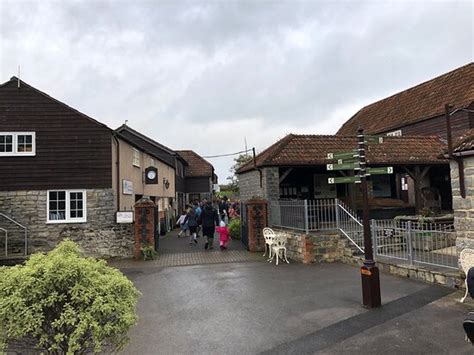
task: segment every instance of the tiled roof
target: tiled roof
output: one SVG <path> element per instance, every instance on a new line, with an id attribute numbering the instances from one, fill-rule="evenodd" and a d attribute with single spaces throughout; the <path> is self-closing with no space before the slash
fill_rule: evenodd
<path id="1" fill-rule="evenodd" d="M 373 134 L 393 130 L 408 124 L 444 114 L 444 104 L 451 104 L 456 108 L 469 106 L 474 100 L 474 63 L 470 63 L 464 66 L 399 93 L 364 107 L 342 126 L 336 134 L 341 135 L 354 135 L 360 125 L 364 128 L 365 132 Z"/>
<path id="2" fill-rule="evenodd" d="M 172 167 L 175 168 L 175 158 L 177 155 L 177 153 L 165 146 L 155 141 L 139 132 L 134 130 L 125 124 L 116 129 L 117 135 L 128 142 L 140 149 L 155 157 L 159 160 Z"/>
<path id="3" fill-rule="evenodd" d="M 272 166 L 307 166 L 324 165 L 331 162 L 326 158 L 328 153 L 347 151 L 357 148 L 357 138 L 353 136 L 317 135 L 299 135 L 289 134 L 256 156 L 257 167 Z M 392 164 L 440 164 L 447 163 L 447 160 L 439 158 L 446 146 L 440 138 L 431 136 L 415 137 L 406 137 L 384 137 L 383 144 L 370 144 L 367 155 L 368 163 L 372 165 Z M 239 169 L 237 173 L 242 173 L 255 168 L 252 160 Z"/>
<path id="4" fill-rule="evenodd" d="M 470 129 L 461 137 L 456 141 L 454 142 L 453 147 L 453 152 L 462 152 L 467 151 L 474 150 L 474 129 Z"/>
<path id="5" fill-rule="evenodd" d="M 186 172 L 185 177 L 213 177 L 213 171 L 214 169 L 212 165 L 198 154 L 191 150 L 178 150 L 177 153 L 186 161 L 188 165 L 186 168 Z"/>

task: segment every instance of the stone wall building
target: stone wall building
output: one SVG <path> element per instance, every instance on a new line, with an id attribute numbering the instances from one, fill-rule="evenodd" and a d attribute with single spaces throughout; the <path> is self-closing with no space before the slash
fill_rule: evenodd
<path id="1" fill-rule="evenodd" d="M 104 257 L 116 257 L 131 256 L 133 252 L 133 231 L 132 220 L 124 224 L 116 224 L 116 212 L 125 209 L 130 211 L 136 199 L 145 194 L 155 197 L 156 203 L 161 198 L 174 198 L 174 168 L 161 162 L 160 157 L 154 156 L 140 149 L 103 124 L 13 77 L 0 86 L 0 241 L 1 257 L 13 257 L 52 249 L 62 238 L 69 238 L 79 243 L 88 255 Z M 154 185 L 146 185 L 145 174 L 147 167 L 159 172 Z M 25 248 L 23 227 L 26 227 L 28 244 Z M 6 245 L 2 233 L 8 233 L 8 242 Z"/>
<path id="2" fill-rule="evenodd" d="M 350 151 L 357 147 L 357 140 L 355 136 L 303 135 L 289 134 L 257 155 L 255 159 L 245 164 L 238 170 L 240 195 L 243 201 L 256 197 L 260 197 L 272 201 L 280 199 L 303 200 L 326 199 L 339 198 L 354 209 L 361 209 L 361 200 L 357 184 L 331 184 L 327 179 L 351 175 L 355 171 L 328 170 L 328 164 L 339 162 L 328 159 L 328 153 Z M 451 210 L 451 199 L 449 181 L 449 164 L 447 159 L 439 158 L 446 144 L 437 137 L 383 137 L 383 143 L 369 145 L 367 156 L 369 167 L 389 166 L 393 168 L 393 174 L 372 175 L 369 182 L 370 202 L 372 208 L 373 218 L 391 218 L 398 214 L 414 214 L 416 209 L 421 209 L 426 201 L 424 193 L 431 190 L 448 192 L 438 198 L 439 209 Z M 415 186 L 408 186 L 406 178 L 407 172 L 413 175 Z"/>
<path id="3" fill-rule="evenodd" d="M 451 171 L 451 182 L 453 198 L 454 221 L 457 234 L 456 244 L 459 252 L 465 248 L 470 248 L 474 249 L 474 130 L 470 130 L 456 143 L 453 152 L 453 158 L 450 163 Z M 464 186 L 459 178 L 464 174 Z"/>

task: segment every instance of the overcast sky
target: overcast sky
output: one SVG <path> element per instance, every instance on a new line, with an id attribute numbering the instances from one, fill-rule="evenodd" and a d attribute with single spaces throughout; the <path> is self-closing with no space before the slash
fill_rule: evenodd
<path id="1" fill-rule="evenodd" d="M 131 127 L 174 149 L 192 149 L 203 156 L 242 151 L 245 136 L 249 146 L 261 150 L 288 133 L 331 134 L 363 106 L 472 61 L 474 56 L 473 31 L 474 10 L 472 1 L 287 1 L 76 1 L 34 2 L 0 0 L 0 82 L 7 81 L 21 67 L 21 79 L 113 128 L 120 126 L 126 119 Z M 222 184 L 229 174 L 232 158 L 211 159 Z"/>

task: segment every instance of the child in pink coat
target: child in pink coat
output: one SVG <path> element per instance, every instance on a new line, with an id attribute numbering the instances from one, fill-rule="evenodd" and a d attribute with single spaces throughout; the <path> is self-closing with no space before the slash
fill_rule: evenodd
<path id="1" fill-rule="evenodd" d="M 220 245 L 220 249 L 222 250 L 226 250 L 227 248 L 228 242 L 230 241 L 229 230 L 224 221 L 220 221 L 220 226 L 216 228 L 216 232 L 219 233 L 220 237 L 219 236 Z"/>

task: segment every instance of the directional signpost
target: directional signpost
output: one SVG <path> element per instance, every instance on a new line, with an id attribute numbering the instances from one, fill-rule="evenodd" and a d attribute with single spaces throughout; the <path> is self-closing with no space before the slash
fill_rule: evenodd
<path id="1" fill-rule="evenodd" d="M 361 181 L 360 177 L 356 176 L 351 176 L 347 177 L 338 177 L 328 178 L 328 183 L 331 184 L 351 183 L 360 183 Z"/>
<path id="2" fill-rule="evenodd" d="M 359 169 L 359 162 L 348 162 L 350 163 L 345 162 L 347 163 L 331 164 L 327 164 L 327 170 L 352 170 Z"/>
<path id="3" fill-rule="evenodd" d="M 363 303 L 367 308 L 375 308 L 381 306 L 381 302 L 379 272 L 374 260 L 373 255 L 371 235 L 369 219 L 368 189 L 367 179 L 372 175 L 389 174 L 393 174 L 393 167 L 374 167 L 370 168 L 366 166 L 366 144 L 380 144 L 384 142 L 383 137 L 377 136 L 364 136 L 363 129 L 359 127 L 358 134 L 358 145 L 357 149 L 352 151 L 328 153 L 327 158 L 333 161 L 337 159 L 337 164 L 327 164 L 327 171 L 353 170 L 358 172 L 355 176 L 334 177 L 328 178 L 328 184 L 356 183 L 360 184 L 362 194 L 363 206 L 363 217 L 364 245 L 365 257 L 364 264 L 361 268 Z"/>
<path id="4" fill-rule="evenodd" d="M 389 174 L 393 174 L 393 167 L 383 167 L 369 168 L 371 167 L 367 168 L 366 167 L 367 173 L 365 174 L 370 175 L 376 175 Z"/>

